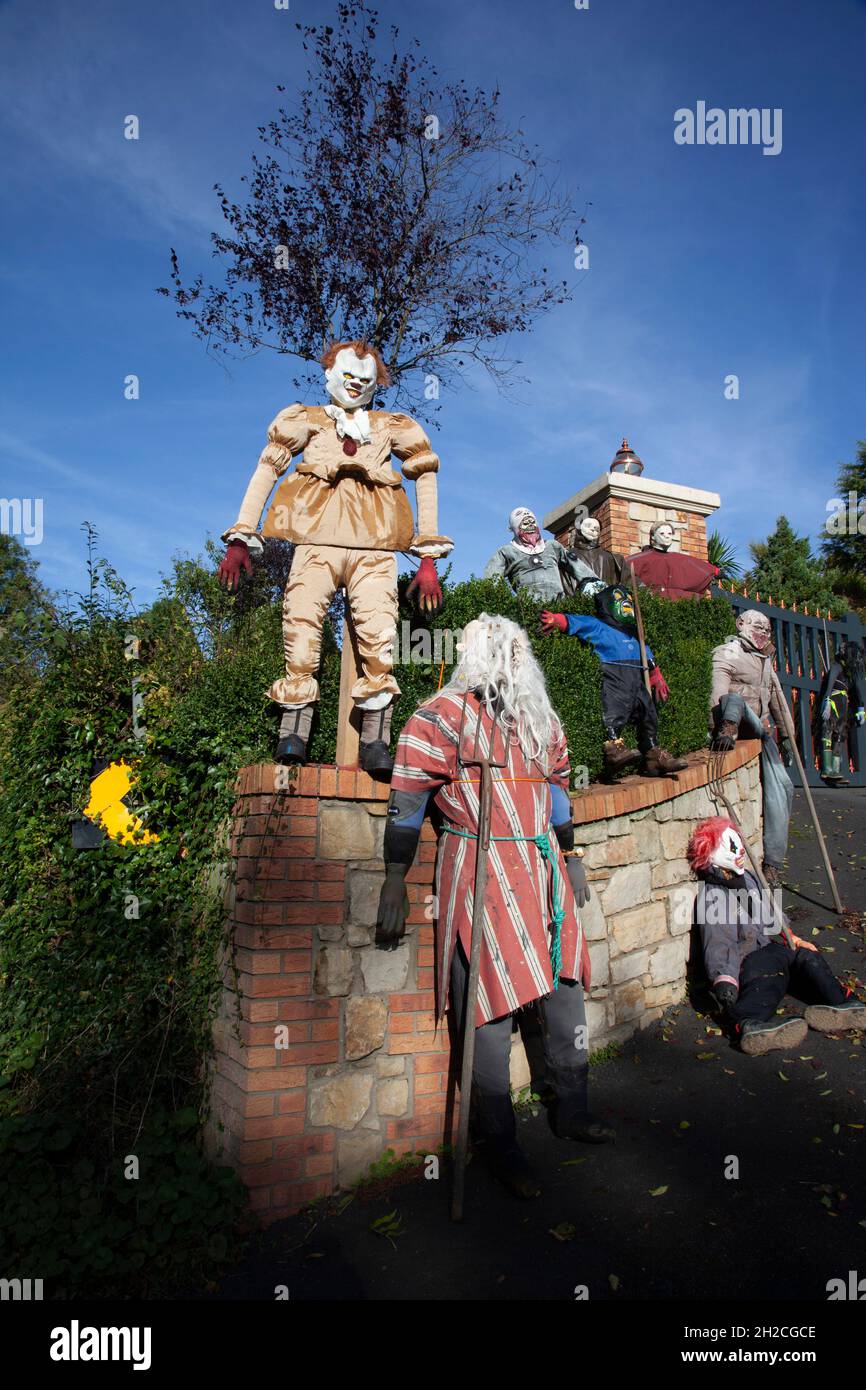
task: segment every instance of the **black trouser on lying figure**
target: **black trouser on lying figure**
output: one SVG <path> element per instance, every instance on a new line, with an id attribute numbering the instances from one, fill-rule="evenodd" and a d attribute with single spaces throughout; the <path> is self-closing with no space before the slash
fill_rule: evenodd
<path id="1" fill-rule="evenodd" d="M 583 987 L 579 983 L 561 979 L 557 990 L 537 1002 L 545 1058 L 551 1081 L 560 1100 L 568 1099 L 569 1119 L 577 1120 L 586 1114 L 588 1077 L 587 1034 Z M 507 1101 L 503 1122 L 507 1127 L 510 1108 L 510 1059 L 513 1014 L 476 1027 L 473 1069 L 473 1093 L 483 1105 L 485 1099 Z M 458 940 L 452 959 L 450 1000 L 458 1035 L 462 1037 L 468 969 L 466 956 Z"/>
<path id="2" fill-rule="evenodd" d="M 824 956 L 801 948 L 794 950 L 778 940 L 751 952 L 744 958 L 739 975 L 739 994 L 736 1002 L 729 1010 L 730 1017 L 739 1024 L 747 1021 L 766 1022 L 770 1020 L 787 992 L 807 1004 L 842 1004 L 847 998 L 846 990 L 835 977 Z"/>
<path id="3" fill-rule="evenodd" d="M 610 739 L 618 739 L 627 724 L 633 723 L 636 729 L 639 749 L 644 753 L 657 746 L 658 738 L 658 717 L 654 700 L 646 689 L 642 668 L 634 663 L 602 664 L 602 686 L 601 697 L 603 720 L 606 737 Z"/>

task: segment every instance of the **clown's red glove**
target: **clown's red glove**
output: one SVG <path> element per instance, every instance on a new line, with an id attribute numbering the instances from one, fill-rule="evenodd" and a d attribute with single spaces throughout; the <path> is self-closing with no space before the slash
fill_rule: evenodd
<path id="1" fill-rule="evenodd" d="M 418 606 L 422 611 L 433 612 L 437 611 L 442 603 L 442 594 L 441 587 L 434 561 L 430 556 L 424 556 L 421 560 L 414 578 L 407 589 L 407 596 L 412 594 L 417 587 L 418 593 Z"/>
<path id="2" fill-rule="evenodd" d="M 248 547 L 242 539 L 234 538 L 228 544 L 226 553 L 218 569 L 218 577 L 221 585 L 231 591 L 240 588 L 241 572 L 245 570 L 248 575 L 252 575 L 252 566 Z"/>
<path id="3" fill-rule="evenodd" d="M 670 694 L 669 688 L 661 672 L 660 668 L 656 665 L 652 669 L 650 673 L 650 686 L 657 703 L 662 703 L 666 702 Z"/>
<path id="4" fill-rule="evenodd" d="M 541 612 L 540 621 L 542 633 L 549 634 L 556 630 L 566 633 L 568 628 L 567 618 L 565 614 L 557 613 L 553 613 L 546 610 Z"/>

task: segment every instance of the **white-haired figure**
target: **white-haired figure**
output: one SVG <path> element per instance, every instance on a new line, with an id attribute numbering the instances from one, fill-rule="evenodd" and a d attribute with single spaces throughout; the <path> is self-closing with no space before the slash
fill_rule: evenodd
<path id="1" fill-rule="evenodd" d="M 504 578 L 515 592 L 528 591 L 542 604 L 576 590 L 583 579 L 596 580 L 595 571 L 577 555 L 571 555 L 559 541 L 543 539 L 535 513 L 525 507 L 517 507 L 510 514 L 508 524 L 514 539 L 498 549 L 485 566 L 484 578 Z"/>
<path id="2" fill-rule="evenodd" d="M 404 937 L 408 905 L 404 881 L 414 859 L 424 817 L 434 806 L 440 831 L 436 875 L 436 1020 L 450 1007 L 458 1036 L 462 1035 L 471 935 L 480 793 L 478 768 L 462 767 L 480 726 L 479 751 L 505 765 L 492 768 L 493 792 L 473 1075 L 473 1127 L 496 1174 L 519 1196 L 535 1196 L 539 1185 L 518 1145 L 510 1092 L 509 1065 L 513 1013 L 538 1002 L 546 1062 L 555 1097 L 552 1123 L 558 1136 L 600 1143 L 613 1137 L 612 1129 L 590 1116 L 587 1109 L 587 1037 L 583 991 L 589 984 L 589 958 L 578 911 L 590 894 L 575 843 L 568 792 L 570 769 L 566 740 L 525 631 L 506 618 L 482 614 L 465 629 L 461 657 L 450 682 L 411 715 L 398 740 L 384 842 L 386 877 L 380 899 L 376 939 L 379 949 L 394 949 Z"/>

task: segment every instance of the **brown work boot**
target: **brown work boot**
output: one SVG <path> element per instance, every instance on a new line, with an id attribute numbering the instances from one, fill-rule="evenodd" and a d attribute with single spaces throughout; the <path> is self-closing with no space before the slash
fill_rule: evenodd
<path id="1" fill-rule="evenodd" d="M 621 738 L 605 741 L 603 748 L 605 771 L 611 774 L 615 774 L 627 767 L 635 765 L 641 761 L 641 756 L 638 751 L 627 747 Z"/>
<path id="2" fill-rule="evenodd" d="M 686 761 L 673 757 L 666 749 L 656 747 L 650 749 L 644 756 L 641 772 L 646 776 L 662 776 L 676 773 L 687 768 Z"/>

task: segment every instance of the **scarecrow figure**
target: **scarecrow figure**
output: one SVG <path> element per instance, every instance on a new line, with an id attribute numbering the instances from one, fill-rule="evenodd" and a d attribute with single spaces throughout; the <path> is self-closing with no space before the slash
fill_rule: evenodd
<path id="1" fill-rule="evenodd" d="M 703 595 L 719 572 L 718 567 L 690 555 L 670 550 L 674 540 L 674 528 L 668 521 L 660 521 L 653 526 L 650 533 L 650 544 L 626 559 L 625 563 L 634 573 L 639 582 L 656 593 L 672 599 L 692 598 Z"/>
<path id="2" fill-rule="evenodd" d="M 710 727 L 714 749 L 731 752 L 739 735 L 761 739 L 761 778 L 763 797 L 763 873 L 771 889 L 778 885 L 781 866 L 787 852 L 788 833 L 793 794 L 793 786 L 785 768 L 774 735 L 774 728 L 778 726 L 780 737 L 787 742 L 786 722 L 773 679 L 774 648 L 771 643 L 771 621 L 759 610 L 747 610 L 736 618 L 736 633 L 713 650 L 710 704 Z"/>
<path id="3" fill-rule="evenodd" d="M 567 551 L 567 556 L 572 563 L 579 561 L 586 566 L 606 585 L 617 585 L 623 581 L 623 556 L 601 547 L 599 543 L 601 530 L 600 524 L 596 518 L 591 516 L 584 516 L 574 527 L 572 542 Z M 572 586 L 572 593 L 578 586 Z"/>
<path id="4" fill-rule="evenodd" d="M 712 817 L 702 822 L 692 834 L 687 851 L 689 862 L 700 883 L 695 905 L 695 919 L 700 930 L 706 971 L 718 1006 L 733 1025 L 742 1051 L 748 1055 L 761 1055 L 772 1050 L 794 1048 L 804 1041 L 809 1027 L 823 1032 L 866 1028 L 866 1006 L 839 982 L 816 947 L 792 934 L 774 894 L 765 893 L 754 874 L 746 866 L 746 849 L 738 829 L 725 817 Z M 788 991 L 807 1005 L 804 1017 L 778 1016 L 776 1011 Z"/>
<path id="5" fill-rule="evenodd" d="M 403 939 L 408 905 L 404 879 L 413 862 L 424 816 L 433 806 L 441 819 L 436 875 L 436 985 L 437 1019 L 450 1007 L 459 1034 L 464 1027 L 481 797 L 480 773 L 462 762 L 469 744 L 497 761 L 491 771 L 490 830 L 478 993 L 472 1025 L 476 1028 L 472 1086 L 474 1129 L 496 1174 L 517 1196 L 535 1196 L 539 1184 L 518 1144 L 508 1079 L 513 1013 L 535 1001 L 541 1013 L 546 1061 L 555 1096 L 554 1127 L 557 1136 L 598 1143 L 613 1138 L 613 1131 L 587 1113 L 588 1059 L 583 989 L 590 983 L 589 956 L 577 909 L 589 896 L 585 872 L 576 850 L 569 797 L 569 759 L 566 741 L 525 632 L 507 618 L 483 614 L 465 628 L 461 657 L 450 682 L 412 714 L 399 737 L 383 842 L 387 876 L 380 896 L 376 941 L 379 949 L 395 949 Z"/>
<path id="6" fill-rule="evenodd" d="M 616 585 L 597 588 L 594 594 L 597 617 L 543 611 L 541 618 L 542 631 L 548 634 L 558 630 L 570 636 L 577 636 L 591 645 L 598 656 L 602 669 L 602 707 L 605 737 L 604 750 L 605 775 L 610 778 L 632 765 L 640 763 L 643 776 L 662 776 L 682 770 L 688 765 L 659 746 L 656 702 L 667 701 L 670 691 L 648 645 L 645 649 L 652 694 L 646 689 L 632 596 L 623 587 Z M 629 722 L 637 728 L 639 752 L 628 748 L 620 735 Z M 596 586 L 589 584 L 583 591 L 588 592 Z"/>
<path id="7" fill-rule="evenodd" d="M 824 679 L 816 706 L 819 717 L 821 752 L 821 776 L 829 784 L 848 785 L 842 770 L 842 758 L 845 757 L 845 771 L 848 765 L 848 746 L 853 725 L 862 726 L 866 718 L 866 681 L 862 646 L 858 642 L 848 641 L 841 645 Z"/>
<path id="8" fill-rule="evenodd" d="M 420 424 L 405 414 L 366 409 L 378 388 L 390 383 L 388 371 L 377 349 L 362 340 L 334 343 L 322 358 L 329 404 L 322 406 L 295 404 L 281 411 L 268 429 L 268 441 L 246 491 L 237 521 L 222 537 L 229 547 L 219 569 L 220 581 L 230 589 L 237 587 L 242 572 L 251 573 L 250 553 L 261 551 L 261 535 L 287 539 L 296 545 L 282 607 L 285 674 L 272 684 L 267 694 L 284 709 L 276 758 L 284 762 L 305 762 L 313 709 L 320 693 L 317 681 L 324 618 L 336 590 L 343 586 L 358 646 L 361 672 L 350 695 L 362 713 L 360 764 L 368 772 L 387 773 L 392 765 L 389 749 L 392 703 L 400 691 L 392 671 L 392 646 L 397 620 L 396 552 L 406 550 L 421 560 L 409 592 L 417 589 L 420 607 L 432 613 L 442 602 L 434 560 L 448 554 L 454 543 L 438 532 L 436 473 L 440 462 Z M 391 467 L 392 457 L 400 461 L 403 476 L 416 482 L 417 527 L 398 472 Z M 275 482 L 287 473 L 295 457 L 304 458 L 278 488 L 262 532 L 258 524 Z"/>
<path id="9" fill-rule="evenodd" d="M 566 582 L 572 590 L 579 581 L 596 577 L 592 568 L 578 557 L 572 558 L 561 542 L 542 539 L 536 515 L 526 507 L 517 507 L 511 512 L 508 525 L 515 538 L 498 549 L 485 566 L 484 578 L 504 577 L 515 592 L 528 592 L 541 603 L 566 596 Z"/>

